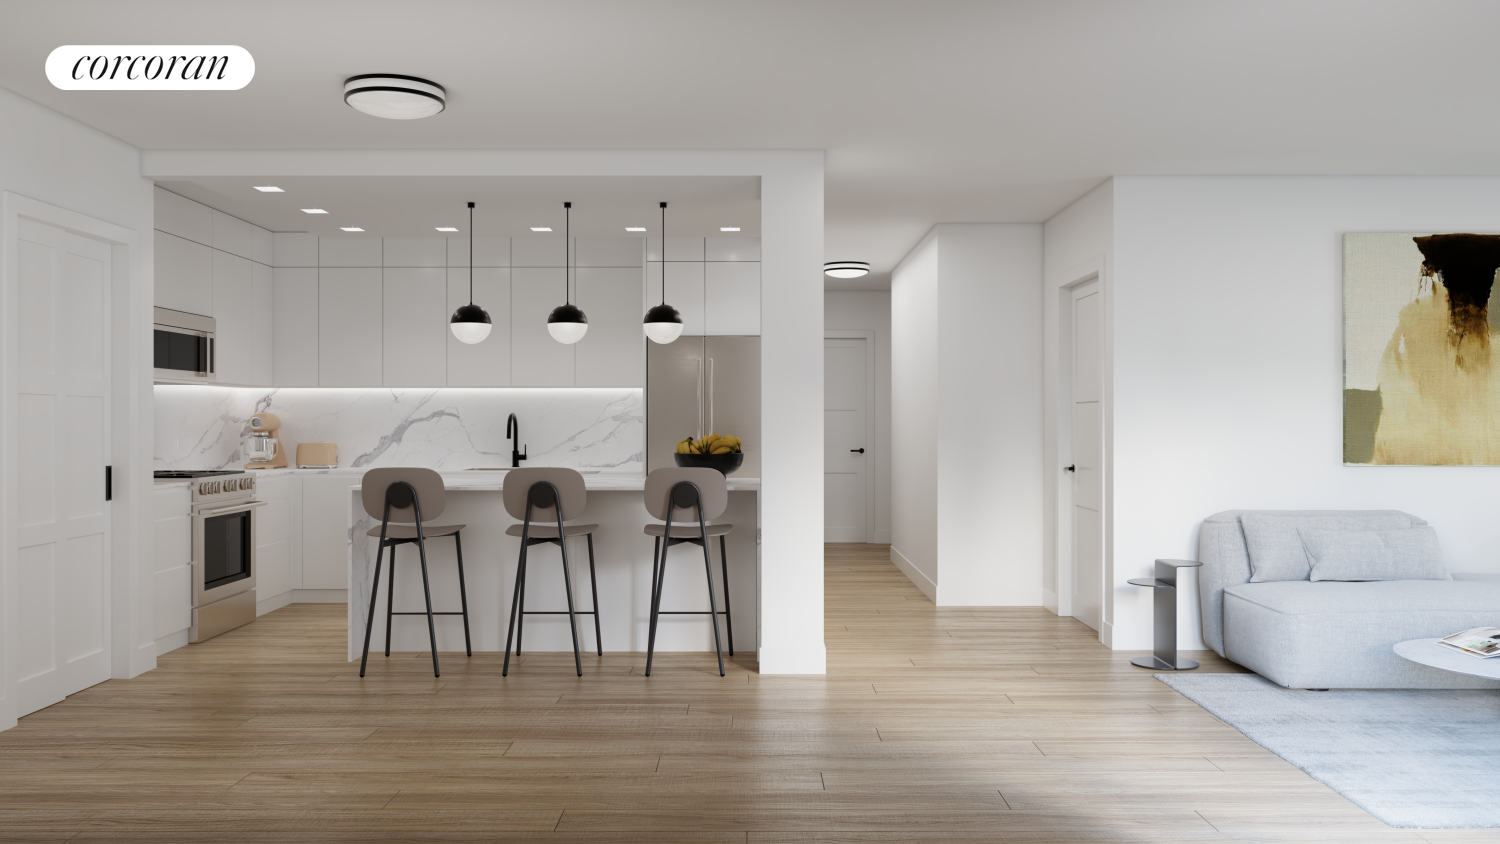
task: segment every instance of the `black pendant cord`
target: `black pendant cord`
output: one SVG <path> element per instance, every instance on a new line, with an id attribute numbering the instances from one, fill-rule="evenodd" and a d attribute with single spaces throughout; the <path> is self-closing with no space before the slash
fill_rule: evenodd
<path id="1" fill-rule="evenodd" d="M 473 297 L 474 263 L 473 259 L 474 245 L 474 235 L 473 218 L 475 202 L 468 202 L 468 206 L 470 218 L 470 257 L 470 262 L 469 267 L 470 273 L 470 305 L 473 306 Z"/>
<path id="2" fill-rule="evenodd" d="M 665 257 L 665 243 L 666 239 L 665 230 L 665 211 L 668 204 L 664 201 L 660 203 L 662 221 L 661 225 L 662 267 L 662 277 L 661 281 L 662 299 L 662 305 L 665 305 L 665 268 L 667 264 Z"/>
<path id="3" fill-rule="evenodd" d="M 565 202 L 565 240 L 564 244 L 565 248 L 565 304 L 570 304 L 570 298 L 569 294 L 570 286 L 570 281 L 569 277 L 570 273 L 570 226 L 571 202 Z"/>

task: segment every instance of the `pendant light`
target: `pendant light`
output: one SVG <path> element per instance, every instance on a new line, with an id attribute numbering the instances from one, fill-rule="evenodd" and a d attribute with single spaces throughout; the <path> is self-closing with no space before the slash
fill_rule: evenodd
<path id="1" fill-rule="evenodd" d="M 670 344 L 682 334 L 684 327 L 680 312 L 665 303 L 665 268 L 667 264 L 665 257 L 665 218 L 666 202 L 661 202 L 662 226 L 661 230 L 662 256 L 662 303 L 651 307 L 645 315 L 643 322 L 645 332 L 649 339 L 659 344 Z"/>
<path id="2" fill-rule="evenodd" d="M 468 202 L 470 225 L 469 229 L 470 251 L 469 273 L 470 277 L 470 303 L 459 307 L 453 314 L 450 320 L 450 328 L 457 339 L 466 344 L 476 344 L 484 340 L 489 334 L 492 328 L 491 318 L 486 311 L 473 303 L 473 280 L 475 272 L 473 256 L 474 233 L 473 220 L 474 202 Z"/>
<path id="3" fill-rule="evenodd" d="M 564 344 L 575 344 L 583 338 L 588 328 L 587 318 L 583 311 L 571 303 L 568 297 L 570 265 L 570 216 L 571 202 L 564 202 L 567 219 L 565 223 L 565 304 L 554 309 L 548 317 L 548 330 L 553 339 Z"/>

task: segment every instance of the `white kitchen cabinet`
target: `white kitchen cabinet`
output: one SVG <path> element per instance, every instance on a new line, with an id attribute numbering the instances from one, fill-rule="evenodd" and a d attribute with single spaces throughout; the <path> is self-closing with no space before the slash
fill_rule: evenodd
<path id="1" fill-rule="evenodd" d="M 276 268 L 273 273 L 272 312 L 272 353 L 273 385 L 279 387 L 314 387 L 319 385 L 319 291 L 318 268 Z"/>
<path id="2" fill-rule="evenodd" d="M 159 654 L 187 643 L 186 631 L 191 625 L 192 601 L 191 539 L 190 488 L 184 486 L 157 487 L 153 497 L 153 531 L 154 537 L 153 592 L 154 596 L 153 635 L 158 642 Z"/>
<path id="3" fill-rule="evenodd" d="M 382 239 L 373 237 L 354 237 L 319 237 L 319 267 L 382 267 Z"/>
<path id="4" fill-rule="evenodd" d="M 760 262 L 706 262 L 704 266 L 704 309 L 705 335 L 759 335 L 761 311 Z"/>
<path id="5" fill-rule="evenodd" d="M 263 614 L 290 603 L 291 582 L 290 559 L 290 486 L 292 477 L 257 478 L 257 498 L 267 503 L 255 511 L 256 579 L 257 615 Z"/>
<path id="6" fill-rule="evenodd" d="M 251 297 L 252 301 L 252 327 L 250 352 L 252 363 L 252 383 L 257 386 L 272 386 L 274 378 L 274 272 L 271 267 L 258 263 L 251 263 L 252 277 Z"/>
<path id="7" fill-rule="evenodd" d="M 704 262 L 680 262 L 674 261 L 667 264 L 665 302 L 678 310 L 684 321 L 684 335 L 701 335 L 705 333 L 704 309 Z M 646 302 L 650 305 L 662 303 L 662 263 L 653 261 L 647 264 Z"/>
<path id="8" fill-rule="evenodd" d="M 547 237 L 519 237 L 511 239 L 511 267 L 563 267 L 567 257 L 564 247 L 564 239 L 555 235 Z"/>
<path id="9" fill-rule="evenodd" d="M 302 588 L 312 590 L 346 590 L 348 586 L 349 521 L 350 487 L 358 483 L 360 478 L 343 475 L 310 475 L 302 478 L 303 519 L 302 530 Z"/>
<path id="10" fill-rule="evenodd" d="M 511 267 L 511 238 L 480 237 L 473 244 L 473 263 L 479 267 Z M 450 237 L 447 241 L 447 267 L 468 267 L 470 260 L 470 247 L 468 238 Z"/>
<path id="11" fill-rule="evenodd" d="M 205 316 L 213 316 L 212 295 L 213 250 L 208 246 L 161 231 L 154 231 L 154 306 Z"/>
<path id="12" fill-rule="evenodd" d="M 564 303 L 565 270 L 561 266 L 553 268 L 517 267 L 511 269 L 511 361 L 512 385 L 519 387 L 575 386 L 575 358 L 576 344 L 562 344 L 553 339 L 547 329 L 547 319 L 552 310 Z"/>
<path id="13" fill-rule="evenodd" d="M 252 247 L 250 256 L 253 261 L 268 266 L 274 266 L 274 244 L 272 232 L 257 226 L 252 226 Z"/>
<path id="14" fill-rule="evenodd" d="M 718 237 L 705 238 L 704 259 L 709 262 L 720 261 L 750 261 L 759 262 L 761 259 L 760 238 Z"/>
<path id="15" fill-rule="evenodd" d="M 212 210 L 213 238 L 212 247 L 246 259 L 252 259 L 253 251 L 253 225 L 221 211 Z"/>
<path id="16" fill-rule="evenodd" d="M 640 268 L 643 264 L 644 251 L 642 237 L 595 237 L 593 238 L 576 238 L 575 243 L 574 266 L 579 267 L 631 267 Z"/>
<path id="17" fill-rule="evenodd" d="M 275 268 L 308 267 L 318 267 L 319 237 L 308 233 L 287 232 L 272 234 L 273 256 L 271 263 Z"/>
<path id="18" fill-rule="evenodd" d="M 245 258 L 214 249 L 212 281 L 216 328 L 215 363 L 218 383 L 232 385 L 249 385 L 254 383 L 254 366 L 252 350 L 254 334 L 254 321 L 252 304 L 253 262 Z"/>
<path id="19" fill-rule="evenodd" d="M 383 384 L 382 339 L 383 305 L 382 270 L 376 268 L 325 268 L 319 270 L 318 338 L 319 387 L 377 387 Z"/>
<path id="20" fill-rule="evenodd" d="M 423 267 L 442 268 L 447 265 L 446 238 L 437 237 L 388 237 L 383 239 L 383 266 L 388 267 Z"/>
<path id="21" fill-rule="evenodd" d="M 390 387 L 441 387 L 446 385 L 448 336 L 447 271 L 442 268 L 389 268 L 383 269 L 383 385 Z"/>
<path id="22" fill-rule="evenodd" d="M 447 385 L 451 387 L 502 387 L 511 385 L 511 269 L 482 267 L 476 270 L 473 291 L 473 302 L 485 309 L 492 321 L 491 332 L 485 340 L 477 344 L 466 344 L 459 341 L 444 324 L 447 347 Z M 447 311 L 449 317 L 458 307 L 470 303 L 469 269 L 460 267 L 447 269 L 448 284 Z"/>
<path id="23" fill-rule="evenodd" d="M 667 261 L 702 262 L 705 258 L 705 239 L 700 237 L 667 237 Z M 650 238 L 647 240 L 646 261 L 661 261 L 661 238 Z"/>
<path id="24" fill-rule="evenodd" d="M 589 329 L 583 340 L 576 344 L 576 387 L 645 387 L 645 337 L 641 322 L 645 311 L 644 274 L 641 268 L 581 267 L 576 270 L 577 304 L 589 316 Z"/>
<path id="25" fill-rule="evenodd" d="M 213 210 L 199 203 L 158 187 L 154 187 L 154 228 L 205 246 L 211 246 L 213 242 Z"/>

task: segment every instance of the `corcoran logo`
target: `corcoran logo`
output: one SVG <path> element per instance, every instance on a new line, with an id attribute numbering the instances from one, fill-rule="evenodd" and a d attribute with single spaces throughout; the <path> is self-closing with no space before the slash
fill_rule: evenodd
<path id="1" fill-rule="evenodd" d="M 254 76 L 255 62 L 247 50 L 232 45 L 192 46 L 66 45 L 53 50 L 46 62 L 46 74 L 55 87 L 66 90 L 237 90 L 246 86 Z"/>

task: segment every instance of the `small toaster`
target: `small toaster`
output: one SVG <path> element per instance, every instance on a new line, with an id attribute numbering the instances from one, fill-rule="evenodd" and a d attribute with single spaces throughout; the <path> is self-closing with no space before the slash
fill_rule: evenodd
<path id="1" fill-rule="evenodd" d="M 296 468 L 337 468 L 338 462 L 336 443 L 324 442 L 302 442 L 297 445 L 296 452 Z"/>

